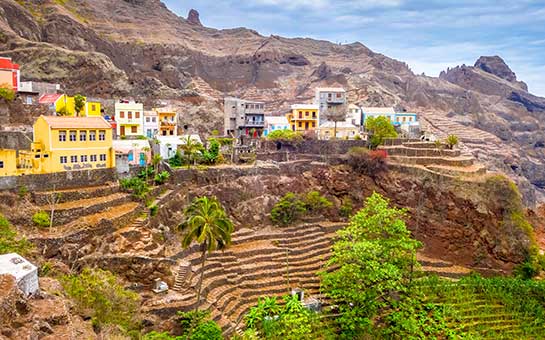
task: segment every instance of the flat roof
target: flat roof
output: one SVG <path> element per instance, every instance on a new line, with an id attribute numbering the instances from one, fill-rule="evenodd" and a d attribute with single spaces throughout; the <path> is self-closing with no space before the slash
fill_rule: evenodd
<path id="1" fill-rule="evenodd" d="M 319 105 L 309 104 L 294 104 L 290 106 L 292 107 L 290 108 L 295 109 L 311 109 L 317 110 L 319 109 Z"/>
<path id="2" fill-rule="evenodd" d="M 396 113 L 394 108 L 392 107 L 362 107 L 362 111 L 363 113 L 376 114 L 394 114 Z"/>
<path id="3" fill-rule="evenodd" d="M 53 116 L 39 116 L 44 119 L 51 128 L 56 129 L 83 129 L 87 128 L 110 129 L 112 126 L 102 117 L 75 117 Z"/>
<path id="4" fill-rule="evenodd" d="M 31 263 L 21 256 L 15 253 L 10 253 L 8 254 L 0 255 L 0 274 L 8 274 L 14 276 L 17 282 L 18 281 L 29 273 L 37 270 L 37 267 Z"/>
<path id="5" fill-rule="evenodd" d="M 63 95 L 61 94 L 43 94 L 39 99 L 39 104 L 53 104 Z"/>
<path id="6" fill-rule="evenodd" d="M 339 87 L 320 87 L 315 89 L 315 90 L 321 92 L 345 92 L 347 91 L 343 88 Z"/>

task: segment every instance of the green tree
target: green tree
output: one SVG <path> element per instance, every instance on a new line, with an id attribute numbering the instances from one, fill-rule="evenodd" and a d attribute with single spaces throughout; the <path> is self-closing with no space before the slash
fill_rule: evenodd
<path id="1" fill-rule="evenodd" d="M 152 164 L 154 168 L 156 177 L 159 173 L 159 164 L 161 163 L 162 159 L 161 155 L 159 154 L 154 154 L 152 158 Z"/>
<path id="2" fill-rule="evenodd" d="M 347 338 L 359 336 L 370 330 L 373 318 L 379 310 L 392 305 L 397 296 L 406 292 L 411 282 L 413 269 L 417 265 L 416 258 L 416 250 L 421 246 L 420 242 L 412 239 L 403 219 L 405 215 L 405 210 L 389 207 L 389 201 L 377 193 L 373 193 L 366 201 L 365 207 L 355 215 L 348 226 L 338 232 L 338 241 L 334 244 L 332 256 L 326 265 L 326 269 L 321 273 L 323 290 L 339 307 L 341 314 L 339 321 L 343 334 Z"/>
<path id="3" fill-rule="evenodd" d="M 114 275 L 110 272 L 106 270 L 85 268 L 79 275 L 69 275 L 62 277 L 61 282 L 68 296 L 72 298 L 79 313 L 91 317 L 95 325 L 100 326 L 113 324 L 121 326 L 126 331 L 136 328 L 138 323 L 137 312 L 140 303 L 140 299 L 138 294 L 129 290 L 124 289 L 122 282 Z"/>
<path id="4" fill-rule="evenodd" d="M 202 145 L 199 143 L 195 141 L 188 135 L 186 139 L 185 138 L 185 143 L 180 146 L 180 148 L 183 152 L 184 156 L 186 157 L 187 165 L 188 169 L 189 169 L 194 161 L 195 157 L 202 149 Z"/>
<path id="5" fill-rule="evenodd" d="M 371 133 L 370 142 L 370 147 L 375 148 L 383 143 L 385 138 L 393 138 L 397 137 L 397 133 L 393 125 L 387 117 L 383 116 L 376 117 L 369 117 L 366 119 L 365 126 L 366 130 Z"/>
<path id="6" fill-rule="evenodd" d="M 271 211 L 271 218 L 272 222 L 278 225 L 286 226 L 292 223 L 297 220 L 307 211 L 305 203 L 301 200 L 293 192 L 289 192 L 281 198 L 279 202 L 274 205 Z"/>
<path id="7" fill-rule="evenodd" d="M 0 97 L 6 100 L 7 101 L 12 101 L 15 99 L 16 95 L 15 91 L 14 91 L 10 85 L 6 84 L 1 84 L 0 87 Z"/>
<path id="8" fill-rule="evenodd" d="M 209 138 L 208 148 L 203 153 L 203 159 L 206 164 L 216 164 L 218 161 L 220 157 L 220 144 L 217 139 L 213 138 Z"/>
<path id="9" fill-rule="evenodd" d="M 85 97 L 80 94 L 76 94 L 74 97 L 74 101 L 75 115 L 78 116 L 79 116 L 81 112 L 85 105 L 85 101 L 86 101 Z"/>
<path id="10" fill-rule="evenodd" d="M 228 217 L 223 206 L 215 197 L 196 197 L 189 206 L 185 209 L 184 214 L 185 220 L 180 224 L 182 243 L 183 249 L 188 248 L 194 241 L 200 244 L 202 253 L 201 260 L 201 271 L 198 285 L 198 289 L 196 310 L 198 310 L 200 302 L 203 276 L 204 273 L 207 254 L 215 250 L 222 250 L 228 247 L 231 242 L 231 234 L 234 228 L 232 222 Z"/>

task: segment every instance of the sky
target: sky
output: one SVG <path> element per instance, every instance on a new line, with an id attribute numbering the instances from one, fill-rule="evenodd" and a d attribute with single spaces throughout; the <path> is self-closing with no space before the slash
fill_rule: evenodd
<path id="1" fill-rule="evenodd" d="M 530 92 L 545 97 L 545 0 L 428 0 L 223 0 L 200 0 L 196 1 L 162 0 L 170 9 L 184 18 L 191 8 L 198 9 L 203 26 L 220 28 L 248 27 L 266 36 L 273 34 L 288 37 L 308 37 L 340 43 L 348 43 L 359 41 L 374 51 L 407 63 L 414 73 L 436 76 L 445 68 L 464 64 L 473 65 L 480 55 L 500 55 L 516 74 L 518 79 L 528 83 Z"/>

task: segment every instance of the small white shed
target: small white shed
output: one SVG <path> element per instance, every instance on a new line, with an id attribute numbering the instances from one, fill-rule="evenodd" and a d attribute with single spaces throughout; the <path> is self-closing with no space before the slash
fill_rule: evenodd
<path id="1" fill-rule="evenodd" d="M 37 293 L 39 289 L 38 272 L 38 268 L 34 265 L 16 253 L 6 254 L 0 255 L 0 274 L 8 274 L 14 276 L 19 289 L 27 296 Z"/>
<path id="2" fill-rule="evenodd" d="M 202 142 L 199 135 L 195 134 L 190 135 L 172 136 L 157 136 L 156 139 L 159 144 L 159 152 L 163 160 L 173 158 L 180 145 L 185 145 L 188 137 L 189 136 L 192 141 L 198 143 L 202 144 Z"/>

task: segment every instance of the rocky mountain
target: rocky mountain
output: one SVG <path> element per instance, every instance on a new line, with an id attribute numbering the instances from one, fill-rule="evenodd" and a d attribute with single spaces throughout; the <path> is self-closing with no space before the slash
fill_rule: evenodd
<path id="1" fill-rule="evenodd" d="M 181 120 L 188 122 L 197 117 L 201 129 L 221 128 L 221 98 L 226 94 L 265 101 L 271 113 L 280 113 L 292 103 L 311 100 L 315 86 L 346 86 L 351 101 L 366 105 L 393 105 L 421 113 L 422 125 L 442 136 L 453 132 L 460 135 L 466 149 L 493 169 L 507 173 L 519 183 L 528 204 L 541 200 L 545 189 L 545 135 L 541 121 L 545 111 L 545 99 L 530 94 L 527 87 L 499 57 L 481 57 L 474 66 L 460 66 L 442 73 L 438 78 L 414 74 L 406 64 L 372 51 L 360 43 L 340 45 L 329 42 L 303 38 L 266 37 L 250 29 L 241 28 L 218 30 L 202 26 L 197 11 L 191 11 L 187 19 L 178 17 L 158 0 L 0 0 L 0 47 L 2 54 L 11 56 L 22 65 L 22 75 L 24 79 L 62 82 L 70 92 L 80 91 L 103 99 L 130 96 L 149 101 L 160 98 L 180 106 Z"/>

